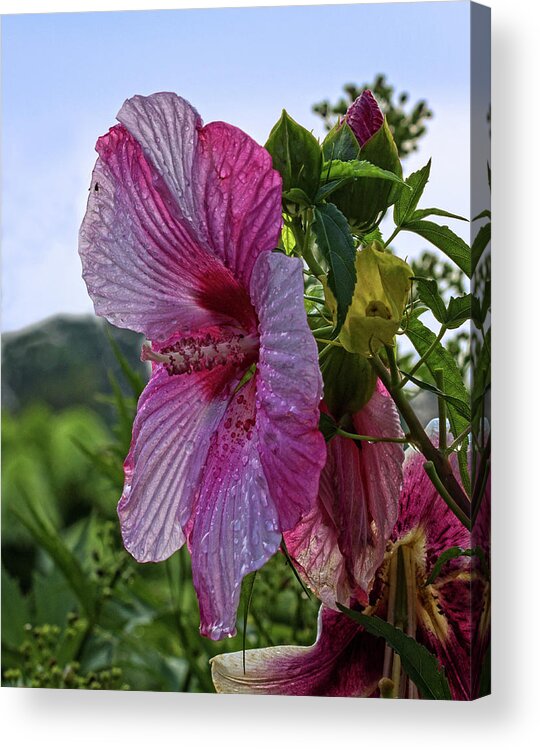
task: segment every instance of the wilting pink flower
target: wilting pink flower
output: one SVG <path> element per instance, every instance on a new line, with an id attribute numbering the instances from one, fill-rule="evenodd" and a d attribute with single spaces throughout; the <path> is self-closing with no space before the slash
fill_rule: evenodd
<path id="1" fill-rule="evenodd" d="M 353 131 L 360 145 L 363 146 L 382 126 L 384 121 L 384 117 L 375 98 L 370 90 L 364 90 L 360 96 L 349 106 L 345 118 L 346 121 Z"/>
<path id="2" fill-rule="evenodd" d="M 119 123 L 97 142 L 98 159 L 92 177 L 89 200 L 79 239 L 83 275 L 97 312 L 114 324 L 144 333 L 152 345 L 143 347 L 143 358 L 152 361 L 153 374 L 139 401 L 130 450 L 125 462 L 125 486 L 118 506 L 124 545 L 139 562 L 165 560 L 187 540 L 191 549 L 194 584 L 199 598 L 202 633 L 216 639 L 235 632 L 235 617 L 242 577 L 263 565 L 279 546 L 282 531 L 291 528 L 314 502 L 325 454 L 324 442 L 318 430 L 318 408 L 321 392 L 316 346 L 308 328 L 303 306 L 302 263 L 274 252 L 281 225 L 281 181 L 267 152 L 239 129 L 218 121 L 203 127 L 199 116 L 189 103 L 172 93 L 128 99 L 118 114 Z"/>
<path id="3" fill-rule="evenodd" d="M 402 478 L 403 447 L 399 444 L 387 442 L 375 443 L 361 442 L 337 435 L 328 444 L 327 460 L 321 475 L 317 503 L 295 528 L 284 535 L 288 551 L 308 585 L 327 606 L 336 608 L 336 601 L 348 607 L 351 599 L 366 602 L 374 576 L 384 557 L 387 542 L 396 523 Z M 379 381 L 371 398 L 351 419 L 358 435 L 398 438 L 403 436 L 397 411 L 392 400 Z"/>
<path id="4" fill-rule="evenodd" d="M 453 546 L 470 547 L 470 534 L 440 498 L 423 469 L 423 457 L 409 449 L 404 466 L 404 486 L 401 494 L 399 516 L 383 563 L 379 568 L 366 613 L 376 615 L 397 625 L 396 590 L 404 585 L 407 616 L 402 628 L 433 652 L 444 666 L 454 700 L 467 700 L 476 697 L 474 679 L 471 675 L 471 645 L 474 622 L 482 622 L 481 612 L 470 612 L 471 586 L 485 587 L 485 581 L 475 574 L 469 557 L 457 557 L 445 564 L 432 583 L 426 584 L 435 562 L 442 552 Z M 319 617 L 319 629 L 316 642 L 310 647 L 283 646 L 247 651 L 245 675 L 243 670 L 242 653 L 223 654 L 212 660 L 212 675 L 217 692 L 237 692 L 279 694 L 378 697 L 380 678 L 392 676 L 393 651 L 381 639 L 369 634 L 346 615 L 334 611 L 323 605 Z M 401 673 L 399 694 L 404 697 L 418 698 L 417 688 Z M 483 654 L 478 654 L 478 663 L 482 661 Z"/>

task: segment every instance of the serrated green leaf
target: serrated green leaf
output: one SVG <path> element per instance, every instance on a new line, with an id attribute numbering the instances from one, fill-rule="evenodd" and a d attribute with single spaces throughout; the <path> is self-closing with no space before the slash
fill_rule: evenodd
<path id="1" fill-rule="evenodd" d="M 382 179 L 392 181 L 404 186 L 406 185 L 399 176 L 388 170 L 379 167 L 367 161 L 356 160 L 348 161 L 333 160 L 322 165 L 321 179 L 328 181 L 365 178 L 376 179 Z"/>
<path id="2" fill-rule="evenodd" d="M 428 208 L 424 209 L 421 209 L 414 211 L 411 217 L 411 221 L 420 220 L 431 215 L 444 217 L 458 220 L 463 221 L 468 221 L 468 218 L 441 209 L 435 208 Z"/>
<path id="3" fill-rule="evenodd" d="M 318 190 L 322 160 L 321 148 L 315 136 L 294 120 L 283 110 L 282 116 L 272 130 L 265 147 L 272 157 L 274 168 L 280 173 L 283 183 L 283 191 L 286 193 L 294 188 L 302 190 L 312 200 Z"/>
<path id="4" fill-rule="evenodd" d="M 313 227 L 318 247 L 329 265 L 328 285 L 335 297 L 337 306 L 336 334 L 341 329 L 353 296 L 356 280 L 355 258 L 356 252 L 354 241 L 350 232 L 346 218 L 333 204 L 325 204 L 314 209 L 314 218 Z"/>
<path id="5" fill-rule="evenodd" d="M 412 315 L 407 322 L 406 333 L 418 353 L 422 356 L 433 346 L 431 353 L 427 359 L 426 363 L 433 377 L 435 377 L 435 370 L 442 369 L 444 373 L 444 385 L 446 394 L 456 399 L 463 404 L 470 404 L 470 397 L 463 382 L 460 370 L 454 358 L 444 347 L 440 342 L 435 344 L 436 336 L 419 320 Z M 454 436 L 460 435 L 469 425 L 469 419 L 457 409 L 455 404 L 448 403 L 448 416 Z"/>
<path id="6" fill-rule="evenodd" d="M 431 165 L 431 158 L 425 166 L 407 177 L 405 182 L 411 189 L 407 191 L 403 191 L 395 205 L 394 210 L 394 221 L 396 226 L 400 226 L 410 219 L 418 204 L 429 178 Z"/>
<path id="7" fill-rule="evenodd" d="M 471 416 L 471 412 L 469 403 L 443 392 L 438 388 L 432 384 L 428 383 L 417 378 L 404 370 L 401 370 L 402 374 L 409 380 L 423 390 L 427 390 L 435 395 L 444 399 L 448 404 L 452 405 L 457 412 L 466 419 L 470 421 Z"/>
<path id="8" fill-rule="evenodd" d="M 451 700 L 450 688 L 442 666 L 438 662 L 437 658 L 424 647 L 401 630 L 376 616 L 370 616 L 349 609 L 338 603 L 338 609 L 359 624 L 372 635 L 382 637 L 401 658 L 403 669 L 415 684 L 424 699 L 441 700 Z"/>
<path id="9" fill-rule="evenodd" d="M 438 291 L 437 282 L 433 279 L 418 277 L 413 277 L 416 283 L 418 295 L 420 299 L 432 312 L 435 318 L 441 323 L 445 323 L 447 316 L 446 307 L 443 300 Z"/>
<path id="10" fill-rule="evenodd" d="M 451 297 L 449 303 L 445 323 L 447 328 L 452 329 L 460 327 L 464 323 L 471 318 L 472 312 L 472 297 L 470 293 L 456 298 Z"/>
<path id="11" fill-rule="evenodd" d="M 447 226 L 442 226 L 430 221 L 421 220 L 408 222 L 402 226 L 403 230 L 415 233 L 422 237 L 437 247 L 451 259 L 469 278 L 471 274 L 471 250 L 467 244 Z"/>

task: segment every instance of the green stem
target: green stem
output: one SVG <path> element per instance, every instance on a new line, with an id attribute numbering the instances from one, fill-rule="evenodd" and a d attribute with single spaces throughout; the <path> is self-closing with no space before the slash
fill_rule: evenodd
<path id="1" fill-rule="evenodd" d="M 438 344 L 439 344 L 447 330 L 446 326 L 443 324 L 436 338 L 420 358 L 415 364 L 408 375 L 404 376 L 398 388 L 402 388 L 418 370 L 422 365 L 427 360 Z"/>
<path id="2" fill-rule="evenodd" d="M 385 242 L 384 246 L 385 248 L 389 246 L 390 244 L 401 230 L 401 226 L 399 226 L 395 228 L 395 229 L 388 240 Z"/>
<path id="3" fill-rule="evenodd" d="M 438 396 L 439 428 L 439 450 L 445 453 L 447 445 L 446 416 L 446 402 L 442 396 Z M 437 387 L 441 393 L 444 393 L 444 373 L 442 369 L 438 368 L 434 370 L 434 377 Z"/>
<path id="4" fill-rule="evenodd" d="M 471 522 L 467 514 L 464 513 L 451 496 L 443 484 L 438 474 L 432 461 L 428 461 L 424 463 L 424 469 L 440 496 L 459 519 L 470 531 L 471 527 Z"/>
<path id="5" fill-rule="evenodd" d="M 358 441 L 364 441 L 372 443 L 382 443 L 380 442 L 393 443 L 408 444 L 412 441 L 410 438 L 384 437 L 380 436 L 380 437 L 361 435 L 348 432 L 339 428 L 337 430 L 337 434 Z"/>
<path id="6" fill-rule="evenodd" d="M 451 444 L 446 450 L 446 454 L 449 455 L 455 451 L 471 431 L 471 425 L 469 425 Z"/>
<path id="7" fill-rule="evenodd" d="M 310 235 L 309 224 L 306 233 L 302 228 L 300 219 L 296 219 L 291 222 L 290 227 L 293 233 L 297 247 L 301 250 L 302 255 L 307 265 L 311 272 L 316 278 L 320 278 L 325 275 L 324 271 L 313 255 L 310 246 Z"/>
<path id="8" fill-rule="evenodd" d="M 398 387 L 394 387 L 391 381 L 390 374 L 378 356 L 374 355 L 369 360 L 371 365 L 397 406 L 409 429 L 411 441 L 418 446 L 428 462 L 432 462 L 441 484 L 452 501 L 452 506 L 459 508 L 459 514 L 455 513 L 469 530 L 470 528 L 470 502 L 454 475 L 447 457 L 436 448 L 430 440 L 402 389 Z M 445 496 L 441 495 L 445 500 Z"/>

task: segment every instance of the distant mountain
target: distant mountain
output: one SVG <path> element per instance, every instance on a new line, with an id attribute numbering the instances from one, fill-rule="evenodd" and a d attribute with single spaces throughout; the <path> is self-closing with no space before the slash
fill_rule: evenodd
<path id="1" fill-rule="evenodd" d="M 143 337 L 130 331 L 116 328 L 93 316 L 76 316 L 58 315 L 19 332 L 4 334 L 2 338 L 2 406 L 13 413 L 32 403 L 45 402 L 56 410 L 76 405 L 88 406 L 108 420 L 112 415 L 112 409 L 101 397 L 112 393 L 108 373 L 112 371 L 127 393 L 127 388 L 106 333 L 106 325 L 130 365 L 146 379 L 150 376 L 147 365 L 139 360 Z M 437 415 L 437 402 L 433 394 L 423 390 L 414 400 L 415 410 L 424 424 Z"/>
<path id="2" fill-rule="evenodd" d="M 111 414 L 110 406 L 99 399 L 100 395 L 112 393 L 108 373 L 112 372 L 124 387 L 125 383 L 106 332 L 106 326 L 131 366 L 147 380 L 148 374 L 147 367 L 140 359 L 142 336 L 123 329 L 118 329 L 93 316 L 77 316 L 59 315 L 17 332 L 2 335 L 2 407 L 14 413 L 32 403 L 45 402 L 56 410 L 75 405 L 89 406 L 106 418 Z"/>

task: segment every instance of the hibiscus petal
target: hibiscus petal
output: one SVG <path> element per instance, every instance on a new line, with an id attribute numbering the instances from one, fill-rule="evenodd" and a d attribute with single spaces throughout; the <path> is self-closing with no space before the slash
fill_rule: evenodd
<path id="1" fill-rule="evenodd" d="M 199 134 L 199 146 L 196 165 L 196 185 L 199 197 L 199 210 L 205 218 L 207 239 L 210 247 L 233 273 L 248 289 L 254 265 L 259 255 L 276 247 L 281 229 L 281 198 L 282 184 L 280 175 L 272 166 L 272 160 L 268 152 L 246 134 L 234 126 L 219 121 L 206 126 Z"/>
<path id="2" fill-rule="evenodd" d="M 383 124 L 384 118 L 377 102 L 371 91 L 365 90 L 351 105 L 348 110 L 346 116 L 347 121 L 354 133 L 361 146 L 380 129 Z"/>
<path id="3" fill-rule="evenodd" d="M 244 576 L 262 566 L 278 549 L 281 539 L 277 510 L 271 498 L 267 481 L 261 463 L 255 425 L 255 406 L 256 386 L 254 377 L 233 396 L 217 431 L 213 436 L 204 471 L 190 538 L 194 587 L 198 593 L 202 634 L 216 640 L 235 633 L 236 612 L 239 600 L 241 583 Z"/>
<path id="4" fill-rule="evenodd" d="M 303 278 L 301 260 L 289 258 L 279 253 L 259 255 L 253 272 L 250 295 L 259 320 L 260 350 L 257 383 L 257 424 L 263 465 L 272 497 L 278 508 L 281 530 L 291 529 L 313 506 L 317 495 L 320 472 L 326 459 L 326 449 L 323 437 L 318 428 L 322 380 L 319 369 L 316 343 L 308 327 L 303 304 Z"/>
<path id="5" fill-rule="evenodd" d="M 190 224 L 198 241 L 221 259 L 234 275 L 248 287 L 254 263 L 259 253 L 271 250 L 276 246 L 281 226 L 281 177 L 273 168 L 270 155 L 248 135 L 234 126 L 218 121 L 203 127 L 199 115 L 187 101 L 172 93 L 160 93 L 145 97 L 137 96 L 125 102 L 117 117 L 142 145 L 145 154 L 174 196 L 182 215 Z"/>
<path id="6" fill-rule="evenodd" d="M 100 156 L 94 170 L 86 214 L 81 227 L 79 248 L 85 280 L 97 314 L 102 315 L 114 324 L 141 332 L 151 339 L 164 339 L 183 328 L 197 329 L 207 326 L 223 324 L 235 325 L 246 322 L 244 312 L 232 317 L 225 303 L 220 312 L 210 309 L 207 299 L 239 300 L 234 306 L 233 314 L 251 307 L 243 289 L 218 259 L 195 242 L 187 225 L 182 224 L 173 199 L 162 179 L 147 162 L 140 146 L 124 127 L 117 126 L 99 140 L 96 148 Z"/>
<path id="7" fill-rule="evenodd" d="M 217 693 L 235 693 L 328 696 L 370 696 L 376 693 L 383 666 L 384 642 L 369 635 L 345 615 L 331 611 L 323 606 L 319 615 L 319 630 L 316 642 L 310 647 L 292 646 L 281 646 L 245 651 L 245 673 L 242 652 L 223 654 L 211 659 L 212 676 Z"/>
<path id="8" fill-rule="evenodd" d="M 197 193 L 193 181 L 194 165 L 199 131 L 202 127 L 202 121 L 196 110 L 184 99 L 173 93 L 161 92 L 146 97 L 138 95 L 126 100 L 116 118 L 121 122 L 140 144 L 147 159 L 161 177 L 174 198 L 183 218 L 193 227 L 195 236 L 201 240 L 204 236 Z"/>
<path id="9" fill-rule="evenodd" d="M 288 551 L 301 568 L 309 585 L 327 606 L 335 608 L 337 602 L 348 606 L 352 596 L 365 602 L 375 574 L 384 557 L 386 545 L 396 521 L 402 477 L 403 450 L 399 444 L 357 442 L 337 435 L 328 445 L 328 457 L 321 476 L 317 505 L 293 530 L 285 534 Z M 403 436 L 398 415 L 392 401 L 379 383 L 371 399 L 353 418 L 357 434 L 393 437 Z"/>
<path id="10" fill-rule="evenodd" d="M 354 570 L 354 579 L 365 589 L 383 558 L 387 541 L 390 537 L 398 516 L 399 498 L 403 478 L 402 471 L 404 452 L 401 445 L 393 443 L 367 443 L 362 441 L 359 465 L 362 479 L 363 495 L 366 510 L 365 515 L 368 527 L 359 534 L 355 534 L 353 527 L 341 525 L 344 530 L 340 539 L 340 547 L 348 558 L 357 561 Z M 370 401 L 353 417 L 353 423 L 358 434 L 380 437 L 384 436 L 398 438 L 403 436 L 397 409 L 379 380 L 376 389 Z M 368 539 L 367 545 L 363 547 L 362 538 Z"/>
<path id="11" fill-rule="evenodd" d="M 123 494 L 118 507 L 124 546 L 140 562 L 164 560 L 182 546 L 185 540 L 183 529 L 190 517 L 201 474 L 208 452 L 211 436 L 226 408 L 229 396 L 227 384 L 232 375 L 232 370 L 225 366 L 191 375 L 169 376 L 163 367 L 158 367 L 139 399 L 131 446 L 124 465 L 125 479 Z"/>

